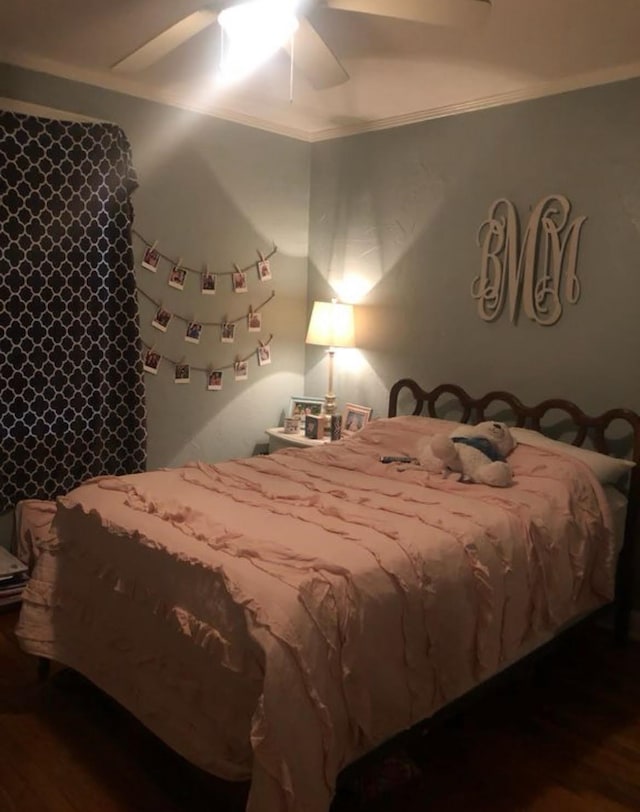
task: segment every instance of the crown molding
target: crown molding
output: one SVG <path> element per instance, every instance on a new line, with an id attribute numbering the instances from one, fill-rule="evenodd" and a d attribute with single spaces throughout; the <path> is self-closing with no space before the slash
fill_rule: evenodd
<path id="1" fill-rule="evenodd" d="M 556 80 L 538 83 L 530 87 L 455 104 L 420 110 L 406 114 L 344 126 L 309 131 L 276 123 L 262 118 L 241 113 L 222 107 L 211 108 L 187 102 L 173 94 L 157 90 L 151 90 L 122 77 L 94 70 L 69 66 L 55 61 L 20 54 L 0 52 L 0 60 L 17 67 L 43 73 L 181 109 L 302 141 L 312 143 L 394 128 L 436 119 L 503 106 L 639 77 L 640 73 L 640 61 Z M 67 115 L 79 115 L 68 111 L 53 111 Z"/>
<path id="2" fill-rule="evenodd" d="M 640 62 L 634 62 L 626 65 L 605 69 L 567 78 L 540 83 L 530 87 L 485 97 L 474 100 L 410 113 L 358 124 L 322 130 L 309 134 L 308 141 L 316 142 L 399 127 L 434 119 L 452 116 L 527 101 L 640 77 Z"/>
<path id="3" fill-rule="evenodd" d="M 278 124 L 271 121 L 217 106 L 215 109 L 192 103 L 185 103 L 184 99 L 173 94 L 155 89 L 151 90 L 121 76 L 91 69 L 68 65 L 52 60 L 4 51 L 0 51 L 0 61 L 16 67 L 88 85 L 203 115 L 307 142 L 311 139 L 305 130 Z M 61 111 L 69 115 L 71 111 Z"/>

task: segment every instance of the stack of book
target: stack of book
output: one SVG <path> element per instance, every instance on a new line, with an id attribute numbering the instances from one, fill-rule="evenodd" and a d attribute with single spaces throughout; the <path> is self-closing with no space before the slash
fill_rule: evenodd
<path id="1" fill-rule="evenodd" d="M 7 550 L 0 545 L 0 609 L 4 607 L 11 606 L 19 603 L 28 580 L 27 567 Z"/>

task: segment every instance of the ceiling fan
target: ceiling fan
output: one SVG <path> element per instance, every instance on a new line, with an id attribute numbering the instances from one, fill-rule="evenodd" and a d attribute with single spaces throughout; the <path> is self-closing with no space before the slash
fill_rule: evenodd
<path id="1" fill-rule="evenodd" d="M 272 8 L 280 10 L 287 1 L 295 14 L 295 68 L 303 73 L 315 89 L 331 88 L 344 82 L 350 77 L 329 46 L 312 25 L 308 15 L 317 7 L 410 21 L 421 24 L 452 26 L 479 25 L 489 16 L 492 0 L 256 0 L 222 1 L 188 15 L 146 42 L 112 66 L 113 70 L 122 73 L 135 73 L 149 67 L 202 31 L 218 21 L 223 26 L 223 16 L 233 9 L 246 9 L 249 19 L 254 13 L 253 9 L 266 9 L 270 3 Z M 290 40 L 288 36 L 285 42 L 279 42 L 276 47 L 286 47 Z"/>

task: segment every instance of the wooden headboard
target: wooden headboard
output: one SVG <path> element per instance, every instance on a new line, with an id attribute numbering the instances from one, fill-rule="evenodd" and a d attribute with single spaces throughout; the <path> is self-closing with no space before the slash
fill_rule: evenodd
<path id="1" fill-rule="evenodd" d="M 479 398 L 473 398 L 462 388 L 453 384 L 443 384 L 427 392 L 413 380 L 406 378 L 396 382 L 390 390 L 388 412 L 389 417 L 397 417 L 399 400 L 408 393 L 413 397 L 414 403 L 410 414 L 417 415 L 426 414 L 431 417 L 444 417 L 462 422 L 479 422 L 490 419 L 503 419 L 487 412 L 498 405 L 503 409 L 506 404 L 509 417 L 505 422 L 520 427 L 524 426 L 545 433 L 544 418 L 551 412 L 564 412 L 563 427 L 574 436 L 571 444 L 582 447 L 589 438 L 596 451 L 613 456 L 622 456 L 613 452 L 620 444 L 619 438 L 614 441 L 607 433 L 613 423 L 620 421 L 628 426 L 625 447 L 626 453 L 636 464 L 632 471 L 627 489 L 628 503 L 623 546 L 619 556 L 616 577 L 616 634 L 621 637 L 627 637 L 634 585 L 633 572 L 634 547 L 638 536 L 638 504 L 640 500 L 640 415 L 633 411 L 622 408 L 611 409 L 598 416 L 589 416 L 574 403 L 564 399 L 549 399 L 531 407 L 525 405 L 513 394 L 503 391 L 493 391 Z M 445 409 L 450 409 L 453 404 L 456 416 L 443 413 Z"/>

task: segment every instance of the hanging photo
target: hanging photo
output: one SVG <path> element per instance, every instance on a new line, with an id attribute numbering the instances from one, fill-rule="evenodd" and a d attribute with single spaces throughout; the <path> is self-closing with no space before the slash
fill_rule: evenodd
<path id="1" fill-rule="evenodd" d="M 153 272 L 156 272 L 159 264 L 160 256 L 156 248 L 152 246 L 145 249 L 141 265 L 145 268 Z"/>
<path id="2" fill-rule="evenodd" d="M 143 369 L 148 372 L 152 374 L 157 374 L 160 363 L 161 358 L 160 354 L 155 351 L 150 349 L 145 354 L 143 362 Z"/>
<path id="3" fill-rule="evenodd" d="M 234 365 L 235 380 L 248 380 L 248 361 L 237 361 Z"/>
<path id="4" fill-rule="evenodd" d="M 248 292 L 247 278 L 247 274 L 242 271 L 237 271 L 232 274 L 232 279 L 233 289 L 235 293 L 244 293 Z"/>
<path id="5" fill-rule="evenodd" d="M 201 274 L 201 293 L 204 295 L 215 295 L 216 291 L 216 275 L 212 273 L 206 272 Z"/>
<path id="6" fill-rule="evenodd" d="M 185 268 L 180 268 L 177 264 L 171 270 L 168 281 L 168 285 L 179 290 L 184 289 L 187 272 Z"/>
<path id="7" fill-rule="evenodd" d="M 207 380 L 207 389 L 211 391 L 217 391 L 222 389 L 222 380 L 223 374 L 221 370 L 213 370 L 209 372 Z"/>
<path id="8" fill-rule="evenodd" d="M 187 364 L 177 364 L 175 367 L 175 371 L 174 382 L 177 384 L 186 384 L 190 383 L 190 366 Z"/>
<path id="9" fill-rule="evenodd" d="M 202 330 L 202 324 L 194 321 L 188 323 L 185 336 L 185 341 L 198 344 L 200 341 Z"/>
<path id="10" fill-rule="evenodd" d="M 257 352 L 258 363 L 260 367 L 271 363 L 271 351 L 269 345 L 262 345 L 258 347 Z"/>
<path id="11" fill-rule="evenodd" d="M 257 265 L 258 272 L 258 276 L 261 281 L 267 281 L 272 279 L 269 260 L 264 260 L 259 261 Z"/>
<path id="12" fill-rule="evenodd" d="M 165 309 L 161 307 L 159 307 L 153 320 L 152 325 L 157 329 L 165 333 L 172 317 L 171 313 Z"/>
<path id="13" fill-rule="evenodd" d="M 222 324 L 221 333 L 221 343 L 233 343 L 235 336 L 235 323 L 231 322 L 226 322 Z"/>
<path id="14" fill-rule="evenodd" d="M 260 332 L 262 328 L 262 314 L 258 312 L 251 311 L 247 317 L 248 327 L 248 332 Z"/>

